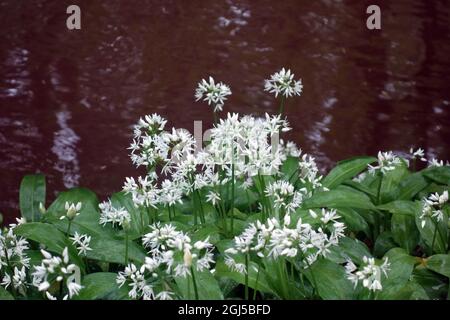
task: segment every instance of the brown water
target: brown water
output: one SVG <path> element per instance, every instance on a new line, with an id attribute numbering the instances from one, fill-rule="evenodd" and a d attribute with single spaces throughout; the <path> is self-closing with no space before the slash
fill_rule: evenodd
<path id="1" fill-rule="evenodd" d="M 120 189 L 125 176 L 137 174 L 126 155 L 133 123 L 142 115 L 157 112 L 168 118 L 170 125 L 193 130 L 193 120 L 204 120 L 204 127 L 211 125 L 211 115 L 207 105 L 194 103 L 193 93 L 198 80 L 209 75 L 230 84 L 233 94 L 226 106 L 226 111 L 259 114 L 278 110 L 272 96 L 262 91 L 264 78 L 285 65 L 304 81 L 304 95 L 288 102 L 287 114 L 294 130 L 289 136 L 306 151 L 314 154 L 323 168 L 328 169 L 335 161 L 356 155 L 374 154 L 379 150 L 407 151 L 411 146 L 424 146 L 430 155 L 450 160 L 450 6 L 448 1 L 413 0 L 377 1 L 326 0 L 240 1 L 177 1 L 163 0 L 84 1 L 0 0 L 0 178 L 1 184 L 0 209 L 9 221 L 18 213 L 18 187 L 23 174 L 42 172 L 47 175 L 50 199 L 66 187 L 83 186 L 93 189 L 102 197 Z M 369 31 L 365 25 L 365 8 L 374 2 L 382 3 L 382 31 Z M 82 31 L 67 31 L 65 24 L 67 6 L 73 3 L 80 5 L 82 12 Z"/>

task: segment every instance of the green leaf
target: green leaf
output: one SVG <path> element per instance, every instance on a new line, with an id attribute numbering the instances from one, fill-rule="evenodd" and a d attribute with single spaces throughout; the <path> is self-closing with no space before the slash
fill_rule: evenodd
<path id="1" fill-rule="evenodd" d="M 19 201 L 21 214 L 27 221 L 31 222 L 35 222 L 39 221 L 41 216 L 39 208 L 39 204 L 41 203 L 45 206 L 46 194 L 46 187 L 45 176 L 41 174 L 37 174 L 35 175 L 28 175 L 23 178 L 20 187 Z"/>
<path id="2" fill-rule="evenodd" d="M 358 264 L 361 264 L 364 256 L 372 257 L 370 252 L 366 245 L 362 242 L 358 240 L 347 237 L 344 237 L 339 240 L 338 246 L 334 246 L 330 247 L 331 254 L 327 255 L 327 259 L 339 264 L 345 263 L 349 259 Z"/>
<path id="3" fill-rule="evenodd" d="M 361 172 L 367 168 L 367 165 L 376 161 L 376 158 L 372 157 L 359 157 L 350 159 L 338 162 L 337 166 L 332 169 L 322 182 L 322 186 L 332 189 L 339 185 L 343 182 L 354 177 Z"/>
<path id="4" fill-rule="evenodd" d="M 208 271 L 199 272 L 194 269 L 196 283 L 198 290 L 199 300 L 224 300 L 219 284 L 213 275 Z M 194 287 L 192 277 L 188 276 L 189 277 L 175 277 L 175 281 L 181 294 L 184 299 L 195 299 Z"/>
<path id="5" fill-rule="evenodd" d="M 319 192 L 315 194 L 310 198 L 304 201 L 302 208 L 305 209 L 321 208 L 325 207 L 332 208 L 341 208 L 345 207 L 367 209 L 374 209 L 375 207 L 368 196 L 361 192 L 355 190 L 349 187 L 344 186 L 340 186 L 335 189 L 328 191 L 323 192 Z"/>
<path id="6" fill-rule="evenodd" d="M 13 230 L 16 234 L 37 242 L 46 246 L 46 250 L 56 253 L 57 255 L 61 255 L 65 247 L 68 247 L 70 260 L 79 266 L 84 268 L 84 264 L 81 258 L 78 256 L 77 251 L 63 233 L 54 226 L 46 223 L 35 222 L 33 223 L 26 223 L 18 226 Z"/>
<path id="7" fill-rule="evenodd" d="M 414 198 L 417 194 L 428 186 L 428 182 L 423 176 L 421 172 L 417 172 L 408 176 L 404 180 L 400 182 L 399 187 L 397 199 L 400 200 L 410 200 Z"/>
<path id="8" fill-rule="evenodd" d="M 383 290 L 379 294 L 379 299 L 390 299 L 388 300 L 409 298 L 412 294 L 411 286 L 415 286 L 415 284 L 411 284 L 410 278 L 415 264 L 418 263 L 418 259 L 407 254 L 405 250 L 400 248 L 393 248 L 385 256 L 390 264 L 390 267 L 386 278 L 382 280 Z"/>
<path id="9" fill-rule="evenodd" d="M 420 265 L 415 268 L 413 272 L 412 279 L 422 286 L 425 291 L 430 299 L 445 299 L 447 295 L 448 287 L 447 279 L 444 277 L 433 272 L 429 270 L 423 265 Z"/>
<path id="10" fill-rule="evenodd" d="M 75 300 L 116 300 L 127 299 L 128 293 L 129 288 L 125 285 L 119 288 L 116 282 L 117 273 L 102 272 L 98 272 L 87 275 L 83 278 L 82 282 L 83 288 L 80 292 L 79 295 L 74 297 Z"/>
<path id="11" fill-rule="evenodd" d="M 450 278 L 450 254 L 438 254 L 432 256 L 426 260 L 426 267 L 431 270 L 438 273 Z"/>
<path id="12" fill-rule="evenodd" d="M 393 214 L 408 215 L 414 217 L 421 210 L 421 206 L 420 202 L 416 202 L 403 200 L 399 200 L 391 202 L 381 205 L 377 206 L 378 209 L 387 211 Z"/>
<path id="13" fill-rule="evenodd" d="M 409 215 L 399 214 L 393 214 L 391 221 L 391 229 L 394 241 L 403 248 L 409 253 L 412 253 L 415 248 L 419 242 L 420 234 L 416 226 L 415 218 Z"/>
<path id="14" fill-rule="evenodd" d="M 5 289 L 1 286 L 0 287 L 0 301 L 3 300 L 14 300 L 14 297 Z"/>
<path id="15" fill-rule="evenodd" d="M 381 257 L 387 252 L 391 249 L 397 247 L 397 245 L 393 238 L 392 233 L 389 231 L 384 231 L 379 235 L 375 241 L 374 248 L 373 252 L 376 257 Z"/>
<path id="16" fill-rule="evenodd" d="M 90 244 L 92 250 L 87 252 L 87 258 L 95 260 L 114 263 L 125 264 L 125 240 L 120 240 L 103 237 L 92 236 Z M 143 264 L 146 254 L 142 247 L 137 244 L 133 241 L 129 240 L 128 243 L 128 257 L 129 261 L 138 264 Z"/>
<path id="17" fill-rule="evenodd" d="M 398 166 L 393 170 L 388 172 L 383 175 L 381 190 L 381 203 L 384 203 L 392 201 L 398 198 L 399 188 L 400 184 L 406 177 L 410 175 L 410 173 L 408 169 L 404 163 Z"/>
<path id="18" fill-rule="evenodd" d="M 351 180 L 347 180 L 342 184 L 362 192 L 366 194 L 372 198 L 370 199 L 376 199 L 377 195 L 377 194 L 374 190 L 363 184 L 362 183 Z"/>
<path id="19" fill-rule="evenodd" d="M 325 259 L 319 259 L 310 268 L 305 271 L 305 274 L 309 281 L 317 284 L 316 290 L 321 298 L 327 300 L 344 300 L 353 299 L 355 296 L 355 292 L 352 283 L 347 278 L 344 267 Z"/>
<path id="20" fill-rule="evenodd" d="M 422 171 L 422 174 L 427 178 L 431 180 L 441 184 L 448 185 L 450 184 L 450 166 L 443 166 L 441 167 L 434 167 L 428 168 Z"/>
<path id="21" fill-rule="evenodd" d="M 358 232 L 362 231 L 367 235 L 365 236 L 370 236 L 370 229 L 369 225 L 366 221 L 358 212 L 358 211 L 352 208 L 336 208 L 338 213 L 342 218 L 344 221 L 346 225 L 351 231 Z"/>
<path id="22" fill-rule="evenodd" d="M 298 168 L 299 162 L 299 158 L 297 157 L 293 157 L 289 156 L 283 163 L 281 167 L 281 171 L 284 175 L 285 179 L 287 180 L 293 176 L 295 176 L 295 173 Z"/>
<path id="23" fill-rule="evenodd" d="M 258 283 L 256 280 L 258 276 L 258 265 L 253 262 L 249 262 L 248 279 L 249 287 L 255 289 L 257 286 L 257 290 L 262 292 L 269 293 L 273 293 L 271 288 L 267 281 L 265 273 L 263 268 L 261 268 L 258 280 Z M 222 261 L 218 261 L 215 268 L 216 272 L 216 276 L 220 278 L 222 277 L 231 279 L 243 285 L 245 284 L 245 275 L 241 273 L 232 270 Z"/>

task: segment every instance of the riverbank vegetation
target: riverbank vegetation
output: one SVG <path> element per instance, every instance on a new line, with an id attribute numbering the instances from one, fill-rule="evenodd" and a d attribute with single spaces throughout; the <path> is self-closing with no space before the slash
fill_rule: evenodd
<path id="1" fill-rule="evenodd" d="M 305 153 L 292 142 L 283 141 L 283 134 L 291 129 L 285 115 L 288 100 L 301 95 L 303 84 L 288 70 L 283 69 L 266 80 L 265 91 L 273 94 L 279 105 L 276 114 L 258 117 L 234 114 L 219 117 L 232 90 L 227 85 L 210 78 L 199 83 L 195 96 L 202 108 L 211 108 L 215 123 L 204 146 L 198 147 L 194 138 L 187 130 L 167 127 L 167 120 L 156 114 L 144 116 L 135 126 L 129 153 L 136 167 L 145 169 L 146 175 L 126 178 L 122 189 L 101 203 L 93 190 L 74 188 L 61 193 L 53 203 L 46 203 L 45 176 L 37 174 L 24 177 L 20 192 L 21 219 L 0 231 L 0 299 L 312 299 L 450 299 L 449 208 L 450 166 L 442 161 L 426 158 L 423 149 L 412 150 L 408 153 L 379 152 L 376 156 L 363 156 L 341 161 L 327 174 L 320 173 L 313 156 Z"/>

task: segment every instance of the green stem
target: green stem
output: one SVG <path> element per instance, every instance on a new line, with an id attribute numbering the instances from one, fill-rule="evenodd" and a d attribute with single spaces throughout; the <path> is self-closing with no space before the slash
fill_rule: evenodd
<path id="1" fill-rule="evenodd" d="M 196 281 L 195 276 L 194 270 L 192 266 L 191 267 L 191 272 L 193 285 L 194 289 L 195 299 L 198 300 L 199 300 L 198 290 Z"/>
<path id="2" fill-rule="evenodd" d="M 125 232 L 125 266 L 129 265 L 128 264 L 128 243 L 129 241 L 128 242 L 129 237 L 127 229 Z"/>
<path id="3" fill-rule="evenodd" d="M 279 113 L 281 116 L 282 117 L 283 117 L 284 109 L 285 101 L 285 97 L 283 96 L 281 96 L 281 100 L 280 105 Z"/>
<path id="4" fill-rule="evenodd" d="M 70 236 L 70 232 L 72 221 L 70 218 L 68 221 L 68 227 L 66 231 L 67 238 L 68 237 Z"/>
<path id="5" fill-rule="evenodd" d="M 231 189 L 232 187 L 231 194 L 232 192 L 231 201 L 231 233 L 233 233 L 234 225 L 234 214 L 235 196 L 235 166 L 233 162 L 232 164 L 232 184 Z"/>
<path id="6" fill-rule="evenodd" d="M 249 277 L 248 275 L 250 270 L 249 269 L 249 263 L 248 252 L 245 256 L 245 263 L 246 267 L 245 278 L 245 300 L 249 300 Z"/>
<path id="7" fill-rule="evenodd" d="M 381 189 L 383 177 L 383 175 L 380 171 L 379 175 L 380 179 L 377 191 L 377 205 L 380 205 L 381 203 Z"/>

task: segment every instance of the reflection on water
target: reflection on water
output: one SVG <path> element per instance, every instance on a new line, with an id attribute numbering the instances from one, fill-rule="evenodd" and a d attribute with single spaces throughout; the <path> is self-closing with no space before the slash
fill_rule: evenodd
<path id="1" fill-rule="evenodd" d="M 23 174 L 41 172 L 47 174 L 50 199 L 64 188 L 79 185 L 94 189 L 102 197 L 121 188 L 124 176 L 136 174 L 126 154 L 132 125 L 141 115 L 156 112 L 168 117 L 170 125 L 193 130 L 194 120 L 203 120 L 206 128 L 211 125 L 212 118 L 207 106 L 193 102 L 194 89 L 198 80 L 210 75 L 229 84 L 233 92 L 225 111 L 258 114 L 276 112 L 278 107 L 272 96 L 262 91 L 264 78 L 283 66 L 290 68 L 302 79 L 305 87 L 302 97 L 290 100 L 287 106 L 287 115 L 294 130 L 287 135 L 306 151 L 314 154 L 324 169 L 329 168 L 335 161 L 356 155 L 377 153 L 378 149 L 404 151 L 413 146 L 423 146 L 431 156 L 450 160 L 450 74 L 449 7 L 446 1 L 415 0 L 386 2 L 382 7 L 382 31 L 368 31 L 365 25 L 367 1 L 302 0 L 268 1 L 233 0 L 215 1 L 138 0 L 78 1 L 82 11 L 82 30 L 69 32 L 65 27 L 66 9 L 70 1 L 34 1 L 0 0 L 0 19 L 2 26 L 0 37 L 0 175 L 4 190 L 0 195 L 0 210 L 10 218 L 17 213 L 19 183 Z"/>

